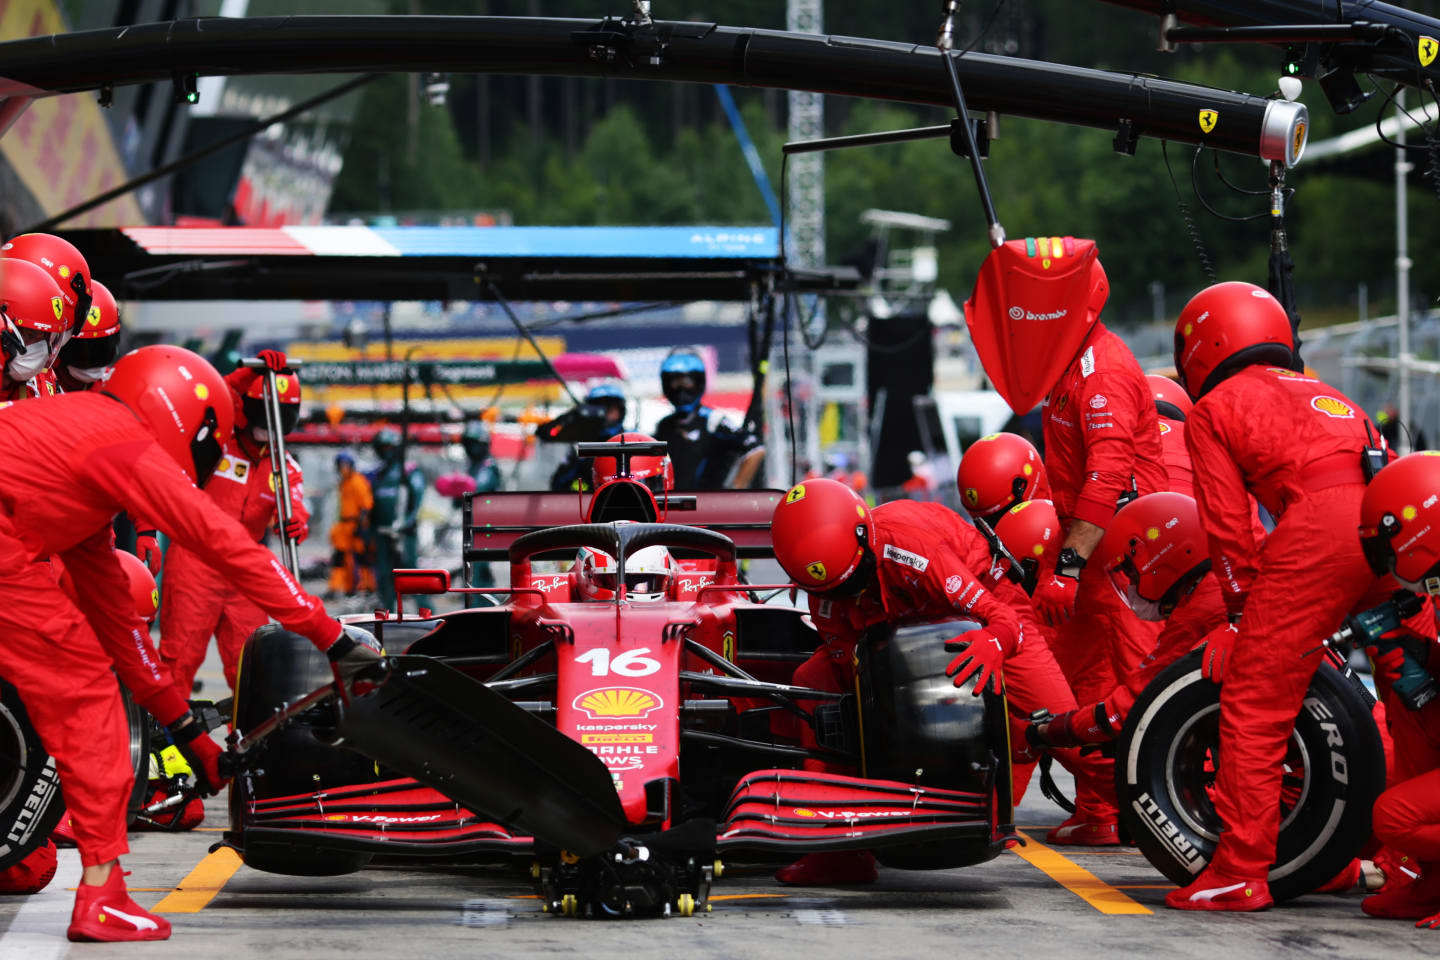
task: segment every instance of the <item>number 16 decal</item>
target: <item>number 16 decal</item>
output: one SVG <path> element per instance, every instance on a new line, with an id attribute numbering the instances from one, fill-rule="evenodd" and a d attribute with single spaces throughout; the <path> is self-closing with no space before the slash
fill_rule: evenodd
<path id="1" fill-rule="evenodd" d="M 601 647 L 593 649 L 576 657 L 574 662 L 590 664 L 593 677 L 601 677 L 613 674 L 631 678 L 647 676 L 658 672 L 662 665 L 656 660 L 647 656 L 650 648 L 638 648 L 621 653 L 612 659 L 609 649 Z"/>

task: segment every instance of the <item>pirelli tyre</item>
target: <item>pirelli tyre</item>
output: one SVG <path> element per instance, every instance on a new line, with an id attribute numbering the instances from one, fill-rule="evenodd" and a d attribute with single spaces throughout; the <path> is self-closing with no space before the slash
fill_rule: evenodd
<path id="1" fill-rule="evenodd" d="M 1278 901 L 1308 893 L 1339 874 L 1370 837 L 1372 805 L 1385 786 L 1384 753 L 1371 711 L 1373 701 L 1353 676 L 1326 665 L 1315 672 L 1287 748 L 1282 784 L 1281 821 L 1276 860 L 1269 875 L 1270 892 Z M 1133 707 L 1117 745 L 1115 772 L 1121 825 L 1148 860 L 1172 882 L 1188 884 L 1209 861 L 1215 851 L 1220 825 L 1211 797 L 1218 754 L 1219 686 L 1202 678 L 1198 650 L 1171 665 L 1148 685 Z"/>
<path id="2" fill-rule="evenodd" d="M 0 870 L 11 866 L 45 843 L 64 811 L 55 764 L 41 743 L 38 734 L 30 724 L 25 708 L 13 686 L 0 680 Z"/>
<path id="3" fill-rule="evenodd" d="M 332 721 L 328 708 L 321 707 L 300 715 L 288 726 L 266 738 L 252 764 L 232 781 L 230 796 L 231 832 L 243 840 L 242 858 L 248 867 L 285 875 L 322 876 L 346 874 L 364 868 L 372 857 L 367 853 L 329 849 L 313 844 L 257 842 L 244 836 L 244 810 L 250 800 L 309 793 L 331 787 L 376 780 L 374 763 L 351 751 L 324 743 L 315 733 Z M 259 628 L 246 642 L 242 652 L 233 702 L 235 728 L 243 733 L 273 714 L 274 710 L 294 701 L 333 680 L 327 659 L 305 638 L 273 624 Z"/>

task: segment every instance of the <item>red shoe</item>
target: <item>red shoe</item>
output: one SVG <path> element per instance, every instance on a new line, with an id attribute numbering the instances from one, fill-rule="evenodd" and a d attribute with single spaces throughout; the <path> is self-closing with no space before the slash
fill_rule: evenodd
<path id="1" fill-rule="evenodd" d="M 804 856 L 795 862 L 778 870 L 775 875 L 776 879 L 783 884 L 801 886 L 829 886 L 874 883 L 877 878 L 875 859 L 869 851 L 839 851 L 816 853 Z"/>
<path id="2" fill-rule="evenodd" d="M 1373 891 L 1377 894 L 1386 893 L 1393 893 L 1401 887 L 1406 886 L 1419 879 L 1421 868 L 1419 863 L 1412 858 L 1389 847 L 1383 847 L 1373 859 L 1373 865 L 1383 874 L 1384 882 Z"/>
<path id="3" fill-rule="evenodd" d="M 1313 893 L 1342 895 L 1350 892 L 1355 889 L 1359 882 L 1362 873 L 1361 862 L 1358 858 L 1352 860 L 1336 877 L 1316 889 Z"/>
<path id="4" fill-rule="evenodd" d="M 66 848 L 73 848 L 77 846 L 73 831 L 73 825 L 70 813 L 66 809 L 60 820 L 52 831 L 50 839 L 59 847 Z"/>
<path id="5" fill-rule="evenodd" d="M 1248 912 L 1263 910 L 1272 906 L 1274 902 L 1265 879 L 1245 880 L 1236 880 L 1218 875 L 1211 868 L 1207 868 L 1190 884 L 1166 895 L 1166 903 L 1169 907 L 1182 910 Z"/>
<path id="6" fill-rule="evenodd" d="M 1046 836 L 1046 843 L 1054 845 L 1099 846 L 1119 846 L 1121 843 L 1118 832 L 1118 821 L 1114 819 L 1099 821 L 1088 821 L 1082 813 L 1077 812 L 1060 825 L 1050 830 Z"/>
<path id="7" fill-rule="evenodd" d="M 40 892 L 51 882 L 57 870 L 57 850 L 54 842 L 48 841 L 45 846 L 33 851 L 19 862 L 0 872 L 0 894 L 10 894 L 27 895 Z"/>
<path id="8" fill-rule="evenodd" d="M 1377 918 L 1419 920 L 1437 912 L 1440 908 L 1440 870 L 1432 864 L 1423 867 L 1418 878 L 1408 883 L 1394 884 L 1388 881 L 1379 893 L 1366 897 L 1361 904 L 1364 913 Z"/>
<path id="9" fill-rule="evenodd" d="M 81 884 L 77 887 L 76 898 L 67 936 L 71 942 L 108 942 L 162 940 L 170 938 L 171 926 L 168 921 L 141 908 L 128 895 L 124 881 L 124 873 L 117 862 L 104 885 Z"/>
<path id="10" fill-rule="evenodd" d="M 1440 929 L 1440 912 L 1418 920 L 1415 925 L 1417 928 Z"/>

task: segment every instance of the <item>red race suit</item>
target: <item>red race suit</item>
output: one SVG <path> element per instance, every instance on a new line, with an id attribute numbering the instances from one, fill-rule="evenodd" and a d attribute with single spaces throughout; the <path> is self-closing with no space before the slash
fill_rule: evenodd
<path id="1" fill-rule="evenodd" d="M 1264 878 L 1275 857 L 1283 754 L 1311 676 L 1323 658 L 1314 649 L 1319 639 L 1336 631 L 1347 614 L 1383 602 L 1394 583 L 1376 579 L 1365 561 L 1356 532 L 1364 483 L 1360 462 L 1368 421 L 1360 408 L 1340 392 L 1318 380 L 1282 368 L 1249 366 L 1223 381 L 1198 401 L 1186 422 L 1186 444 L 1196 469 L 1196 500 L 1209 540 L 1214 573 L 1229 615 L 1241 616 L 1234 656 L 1221 685 L 1220 751 L 1226 762 L 1219 766 L 1215 805 L 1225 826 L 1209 869 L 1227 878 Z M 1278 522 L 1262 543 L 1254 522 L 1251 494 Z"/>
<path id="2" fill-rule="evenodd" d="M 0 675 L 17 687 L 45 747 L 55 757 L 84 865 L 107 863 L 126 851 L 126 808 L 132 780 L 127 728 L 112 667 L 137 700 L 163 724 L 174 722 L 186 709 L 149 642 L 147 628 L 137 616 L 126 575 L 113 553 L 110 522 L 122 510 L 151 517 L 176 543 L 194 550 L 284 625 L 328 648 L 342 629 L 237 522 L 225 516 L 192 482 L 124 405 L 104 395 L 88 392 L 60 396 L 44 404 L 19 404 L 0 411 L 0 449 L 24 453 L 0 458 L 0 636 Z M 45 557 L 58 556 L 80 588 L 75 601 L 64 596 Z M 97 641 L 108 657 L 96 659 Z"/>
<path id="3" fill-rule="evenodd" d="M 189 697 L 197 670 L 204 659 L 210 636 L 215 636 L 223 664 L 227 684 L 233 689 L 242 645 L 254 630 L 268 622 L 268 615 L 236 589 L 230 579 L 202 560 L 198 553 L 177 545 L 167 551 L 161 610 L 160 656 L 170 673 L 177 693 L 183 698 Z M 204 491 L 226 515 L 238 520 L 254 543 L 262 540 L 267 527 L 276 522 L 276 485 L 267 451 L 258 460 L 251 460 L 232 437 Z M 298 463 L 287 455 L 292 516 L 305 522 L 310 518 L 304 504 L 302 471 Z"/>

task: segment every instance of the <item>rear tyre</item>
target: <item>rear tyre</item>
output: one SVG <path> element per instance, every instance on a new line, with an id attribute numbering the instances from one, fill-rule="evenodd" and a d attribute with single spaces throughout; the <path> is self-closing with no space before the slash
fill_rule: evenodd
<path id="1" fill-rule="evenodd" d="M 125 687 L 121 685 L 120 691 L 127 721 L 129 754 L 134 777 L 128 808 L 128 822 L 133 823 L 148 798 L 149 792 L 151 745 L 153 729 L 149 713 L 138 705 Z"/>
<path id="2" fill-rule="evenodd" d="M 231 831 L 242 831 L 242 814 L 250 801 L 312 792 L 342 785 L 370 782 L 376 779 L 373 762 L 355 753 L 320 741 L 315 734 L 333 723 L 329 708 L 321 707 L 298 716 L 288 727 L 273 734 L 255 749 L 262 751 L 249 771 L 235 778 L 230 791 Z M 253 728 L 285 703 L 293 702 L 331 681 L 332 675 L 327 659 L 305 638 L 273 624 L 259 628 L 244 644 L 233 701 L 235 728 L 242 732 Z M 372 854 L 293 844 L 260 843 L 245 839 L 242 857 L 247 866 L 263 871 L 288 875 L 321 876 L 347 874 L 365 867 Z"/>
<path id="3" fill-rule="evenodd" d="M 1195 651 L 1170 666 L 1148 685 L 1131 710 L 1117 747 L 1115 769 L 1121 825 L 1153 866 L 1175 883 L 1186 886 L 1208 864 L 1216 848 L 1221 823 L 1211 800 L 1218 752 L 1219 687 L 1200 676 L 1201 651 Z M 1371 808 L 1385 785 L 1384 754 L 1365 693 L 1352 678 L 1324 665 L 1314 675 L 1287 748 L 1276 859 L 1268 877 L 1271 893 L 1278 902 L 1310 892 L 1337 875 L 1360 850 L 1371 834 Z"/>
<path id="4" fill-rule="evenodd" d="M 64 812 L 55 765 L 32 725 L 17 691 L 11 684 L 0 681 L 0 870 L 12 866 L 45 844 Z"/>

